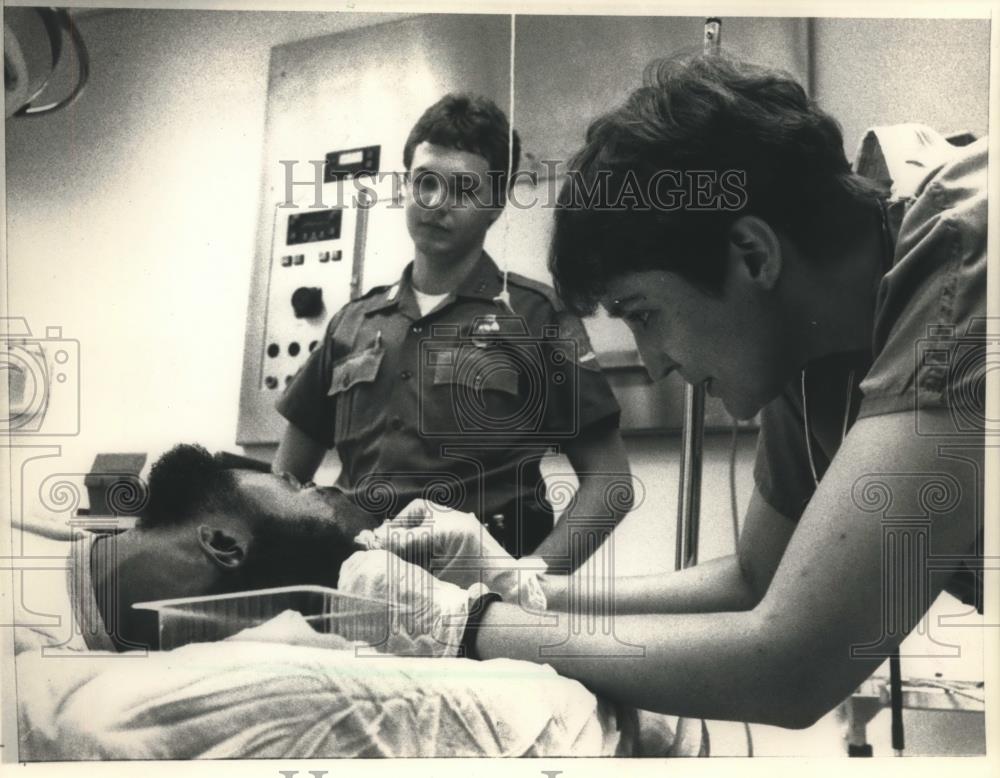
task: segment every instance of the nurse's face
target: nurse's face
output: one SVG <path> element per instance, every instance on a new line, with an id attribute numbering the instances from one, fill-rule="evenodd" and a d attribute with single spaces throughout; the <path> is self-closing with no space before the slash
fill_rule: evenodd
<path id="1" fill-rule="evenodd" d="M 499 207 L 489 207 L 492 203 L 489 163 L 486 159 L 476 154 L 422 142 L 414 150 L 405 199 L 407 228 L 419 253 L 436 258 L 462 258 L 482 242 L 487 231 L 502 211 Z"/>
<path id="2" fill-rule="evenodd" d="M 730 414 L 739 419 L 749 419 L 780 392 L 782 387 L 794 374 L 794 365 L 789 364 L 787 342 L 775 300 L 751 283 L 746 283 L 730 274 L 720 296 L 709 295 L 675 274 L 662 271 L 648 271 L 619 277 L 611 285 L 602 303 L 611 315 L 623 318 L 630 327 L 641 355 L 652 380 L 658 380 L 675 370 L 690 385 L 705 382 L 707 393 L 721 400 Z"/>

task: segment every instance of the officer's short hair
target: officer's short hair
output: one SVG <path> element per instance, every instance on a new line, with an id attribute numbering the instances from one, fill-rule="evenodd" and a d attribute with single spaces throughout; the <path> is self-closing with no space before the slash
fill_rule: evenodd
<path id="1" fill-rule="evenodd" d="M 730 225 L 740 216 L 754 214 L 814 256 L 839 237 L 845 219 L 856 219 L 859 207 L 881 195 L 875 185 L 853 173 L 845 156 L 842 133 L 835 119 L 818 108 L 791 75 L 722 56 L 685 55 L 654 61 L 646 69 L 643 86 L 635 90 L 620 107 L 594 120 L 587 130 L 585 145 L 573 158 L 557 202 L 549 265 L 560 297 L 578 314 L 591 314 L 613 278 L 632 272 L 662 269 L 676 273 L 710 294 L 721 292 Z M 623 201 L 593 204 L 594 186 L 601 181 L 613 197 L 631 177 L 640 192 L 648 192 L 653 182 L 666 180 L 687 185 L 697 171 L 717 175 L 736 170 L 731 182 L 744 182 L 723 207 L 664 207 L 632 207 Z M 668 180 L 661 171 L 676 171 Z"/>
<path id="2" fill-rule="evenodd" d="M 449 93 L 426 110 L 411 130 L 404 146 L 403 159 L 407 172 L 411 167 L 415 147 L 425 141 L 439 146 L 477 154 L 487 160 L 494 183 L 493 191 L 499 205 L 504 202 L 511 175 L 516 172 L 520 163 L 520 142 L 516 130 L 512 134 L 512 153 L 509 161 L 509 125 L 506 115 L 493 101 L 482 96 L 465 93 Z"/>

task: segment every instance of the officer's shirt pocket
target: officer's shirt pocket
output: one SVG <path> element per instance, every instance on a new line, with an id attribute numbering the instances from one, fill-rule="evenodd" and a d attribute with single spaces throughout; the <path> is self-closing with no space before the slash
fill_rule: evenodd
<path id="1" fill-rule="evenodd" d="M 335 442 L 355 438 L 377 422 L 381 412 L 375 384 L 385 352 L 382 347 L 373 347 L 349 354 L 333 366 L 328 394 L 336 400 Z"/>
<path id="2" fill-rule="evenodd" d="M 437 431 L 470 434 L 516 432 L 524 427 L 526 409 L 520 397 L 521 372 L 523 367 L 508 350 L 499 345 L 484 347 L 464 344 L 454 350 L 449 359 L 439 359 L 433 369 L 434 403 L 433 415 L 437 417 Z"/>

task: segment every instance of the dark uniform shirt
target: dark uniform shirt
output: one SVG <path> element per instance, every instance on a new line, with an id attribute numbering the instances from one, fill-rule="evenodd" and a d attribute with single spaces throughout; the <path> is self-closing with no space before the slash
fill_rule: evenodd
<path id="1" fill-rule="evenodd" d="M 762 410 L 754 475 L 758 492 L 776 511 L 797 522 L 837 452 L 848 427 L 857 418 L 930 409 L 948 409 L 954 424 L 953 434 L 966 435 L 973 445 L 983 444 L 985 403 L 986 303 L 987 150 L 985 140 L 960 149 L 951 147 L 928 129 L 904 125 L 886 129 L 888 138 L 901 140 L 904 146 L 893 155 L 890 149 L 878 150 L 878 163 L 884 150 L 889 169 L 882 162 L 882 176 L 872 175 L 872 156 L 863 154 L 857 168 L 862 175 L 895 179 L 886 226 L 892 241 L 878 291 L 871 351 L 833 355 L 807 365 L 802 376 Z M 982 608 L 982 539 L 974 559 L 966 560 L 951 578 L 946 589 L 965 602 Z M 902 176 L 911 175 L 908 187 Z M 895 156 L 902 164 L 890 164 Z"/>
<path id="2" fill-rule="evenodd" d="M 411 282 L 412 262 L 396 285 L 374 289 L 341 309 L 330 321 L 322 347 L 315 350 L 277 404 L 278 410 L 288 421 L 327 447 L 336 446 L 343 466 L 337 483 L 362 509 L 380 517 L 392 517 L 412 500 L 421 497 L 477 515 L 513 554 L 529 553 L 550 533 L 553 521 L 539 466 L 540 458 L 553 447 L 569 445 L 584 432 L 601 425 L 617 427 L 620 409 L 598 365 L 581 321 L 564 309 L 549 287 L 510 272 L 508 279 L 510 309 L 500 299 L 504 276 L 486 252 L 463 282 L 426 316 L 421 315 Z"/>

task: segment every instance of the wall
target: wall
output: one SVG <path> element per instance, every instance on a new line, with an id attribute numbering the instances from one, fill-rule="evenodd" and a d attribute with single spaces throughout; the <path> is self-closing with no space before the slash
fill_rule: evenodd
<path id="1" fill-rule="evenodd" d="M 82 405 L 80 437 L 50 440 L 64 445 L 63 466 L 88 468 L 96 451 L 137 450 L 154 452 L 179 440 L 200 440 L 217 449 L 234 445 L 245 319 L 260 195 L 268 65 L 271 46 L 398 18 L 403 15 L 154 11 L 128 10 L 84 16 L 78 22 L 91 54 L 91 79 L 84 94 L 72 108 L 47 118 L 10 120 L 6 126 L 7 202 L 7 277 L 10 315 L 26 317 L 35 334 L 49 326 L 62 326 L 64 337 L 80 340 Z"/>
<path id="2" fill-rule="evenodd" d="M 516 83 L 518 108 L 516 123 L 524 140 L 525 150 L 543 159 L 566 159 L 582 143 L 587 125 L 593 118 L 619 105 L 628 92 L 642 85 L 643 68 L 653 59 L 680 52 L 700 51 L 702 46 L 703 17 L 530 16 L 518 18 Z M 774 17 L 746 18 L 725 18 L 722 29 L 722 47 L 726 52 L 766 65 L 782 67 L 803 80 L 809 71 L 805 20 Z"/>
<path id="3" fill-rule="evenodd" d="M 990 50 L 989 20 L 963 19 L 844 19 L 816 19 L 814 41 L 815 97 L 824 109 L 836 116 L 842 125 L 848 158 L 852 160 L 865 130 L 871 126 L 907 122 L 921 122 L 944 133 L 968 130 L 980 137 L 987 134 Z"/>

